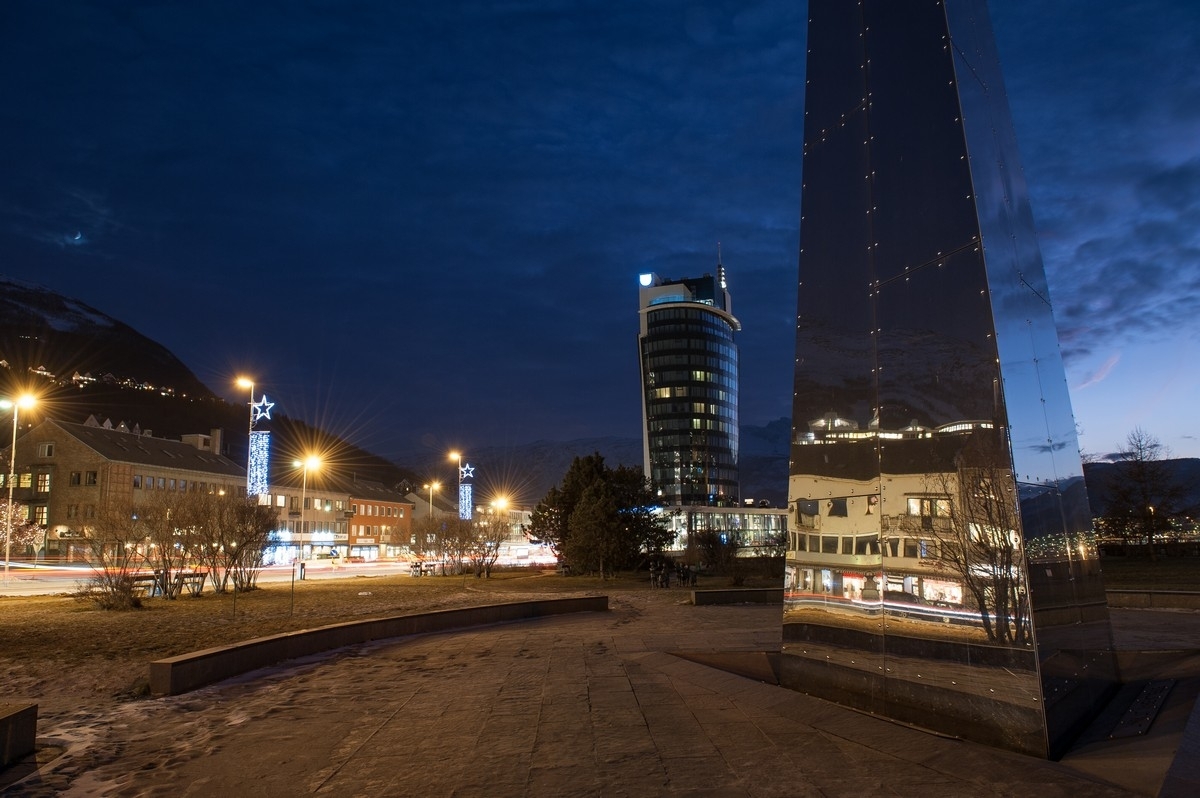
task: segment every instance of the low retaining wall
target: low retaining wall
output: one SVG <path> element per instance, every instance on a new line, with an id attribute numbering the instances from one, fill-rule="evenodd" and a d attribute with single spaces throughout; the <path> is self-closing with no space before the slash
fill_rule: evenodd
<path id="1" fill-rule="evenodd" d="M 0 703 L 0 769 L 5 769 L 34 751 L 37 725 L 37 703 Z"/>
<path id="2" fill-rule="evenodd" d="M 303 630 L 265 637 L 150 662 L 150 690 L 153 695 L 177 695 L 228 678 L 280 662 L 356 644 L 409 635 L 536 618 L 565 613 L 608 611 L 608 596 L 552 599 L 491 605 L 342 623 L 309 630 Z"/>
<path id="3" fill-rule="evenodd" d="M 692 604 L 697 606 L 704 605 L 754 603 L 764 603 L 783 604 L 783 588 L 734 588 L 732 589 L 692 590 Z"/>
<path id="4" fill-rule="evenodd" d="M 1110 590 L 1106 590 L 1108 606 L 1118 608 L 1200 609 L 1200 592 L 1190 591 L 1128 590 Z"/>

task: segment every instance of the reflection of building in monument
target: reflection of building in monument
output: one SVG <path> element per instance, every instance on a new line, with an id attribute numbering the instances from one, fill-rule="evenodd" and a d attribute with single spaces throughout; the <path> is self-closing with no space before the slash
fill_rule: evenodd
<path id="1" fill-rule="evenodd" d="M 649 273 L 640 276 L 639 302 L 644 454 L 644 471 L 658 492 L 664 506 L 734 506 L 739 494 L 738 453 L 738 355 L 733 334 L 741 328 L 733 314 L 723 266 L 718 262 L 716 275 L 670 281 Z"/>
<path id="2" fill-rule="evenodd" d="M 836 480 L 821 481 L 831 496 L 793 502 L 787 550 L 786 599 L 789 608 L 832 602 L 846 610 L 877 614 L 887 609 L 911 618 L 978 627 L 983 633 L 997 619 L 997 603 L 986 588 L 971 590 L 968 583 L 986 581 L 989 588 L 1015 588 L 1021 593 L 1020 573 L 1011 560 L 1021 545 L 1013 526 L 994 529 L 989 518 L 968 518 L 964 514 L 972 502 L 960 499 L 959 492 L 981 488 L 979 477 L 947 471 L 884 475 L 880 493 L 864 493 L 866 486 L 857 481 L 838 490 Z M 950 422 L 932 430 L 914 423 L 900 430 L 858 429 L 856 423 L 827 417 L 811 422 L 809 431 L 797 435 L 796 445 L 806 446 L 887 441 L 892 445 L 925 441 L 923 445 L 960 446 L 965 435 L 994 428 L 990 421 Z M 984 563 L 964 556 L 965 549 L 992 549 L 1009 554 Z"/>

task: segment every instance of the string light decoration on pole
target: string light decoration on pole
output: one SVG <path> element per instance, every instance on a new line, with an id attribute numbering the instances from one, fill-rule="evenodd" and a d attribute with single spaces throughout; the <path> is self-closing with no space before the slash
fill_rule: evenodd
<path id="1" fill-rule="evenodd" d="M 14 489 L 14 484 L 16 480 L 15 463 L 15 450 L 17 437 L 19 409 L 33 407 L 37 401 L 35 397 L 29 394 L 25 394 L 13 400 L 8 399 L 0 400 L 0 409 L 11 409 L 13 416 L 12 438 L 9 463 L 9 471 L 6 479 L 7 487 L 7 497 L 5 531 L 4 582 L 7 585 L 10 566 Z"/>
<path id="2" fill-rule="evenodd" d="M 256 424 L 262 420 L 271 421 L 270 411 L 274 404 L 269 402 L 265 393 L 261 395 L 261 401 L 255 402 L 254 394 L 255 382 L 245 377 L 239 377 L 236 382 L 239 387 L 248 388 L 250 393 L 247 468 L 247 497 L 258 497 L 261 504 L 269 493 L 269 474 L 270 430 L 256 429 Z"/>
<path id="3" fill-rule="evenodd" d="M 464 463 L 462 454 L 453 450 L 448 457 L 457 463 L 458 471 L 458 515 L 461 520 L 470 520 L 473 516 L 473 485 L 470 481 L 473 477 L 475 469 L 468 463 Z"/>

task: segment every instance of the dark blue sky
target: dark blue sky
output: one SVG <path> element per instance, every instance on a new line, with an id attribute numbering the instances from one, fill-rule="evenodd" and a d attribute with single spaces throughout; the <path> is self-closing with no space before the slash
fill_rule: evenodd
<path id="1" fill-rule="evenodd" d="M 77 297 L 165 344 L 215 390 L 235 400 L 234 374 L 250 372 L 283 411 L 326 425 L 384 455 L 423 455 L 448 449 L 598 435 L 638 436 L 637 273 L 650 270 L 672 279 L 713 270 L 719 241 L 742 334 L 742 423 L 763 423 L 789 414 L 794 333 L 805 30 L 804 2 L 719 3 L 527 2 L 417 4 L 385 2 L 10 2 L 0 5 L 0 117 L 0 272 Z M 1187 0 L 1107 2 L 1013 0 L 993 3 L 993 17 L 1086 451 L 1111 452 L 1135 425 L 1154 433 L 1180 456 L 1200 456 L 1200 377 L 1200 70 L 1200 5 Z"/>

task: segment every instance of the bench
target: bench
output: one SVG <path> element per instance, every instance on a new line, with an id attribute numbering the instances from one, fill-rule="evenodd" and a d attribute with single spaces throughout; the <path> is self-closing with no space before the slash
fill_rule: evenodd
<path id="1" fill-rule="evenodd" d="M 173 581 L 167 594 L 169 598 L 177 598 L 186 586 L 191 596 L 199 596 L 202 592 L 207 576 L 207 572 L 183 572 L 177 573 Z"/>
<path id="2" fill-rule="evenodd" d="M 130 581 L 135 594 L 147 597 L 153 597 L 162 593 L 158 571 L 151 573 L 137 573 L 130 576 Z"/>
<path id="3" fill-rule="evenodd" d="M 415 577 L 425 575 L 437 575 L 439 569 L 443 567 L 443 563 L 424 561 L 415 561 L 410 564 L 410 575 Z"/>
<path id="4" fill-rule="evenodd" d="M 151 573 L 134 573 L 129 578 L 134 592 L 145 597 L 162 596 L 173 599 L 178 597 L 186 587 L 190 595 L 197 596 L 201 594 L 207 577 L 207 572 L 177 572 L 168 584 L 164 582 L 162 571 L 155 571 Z"/>

